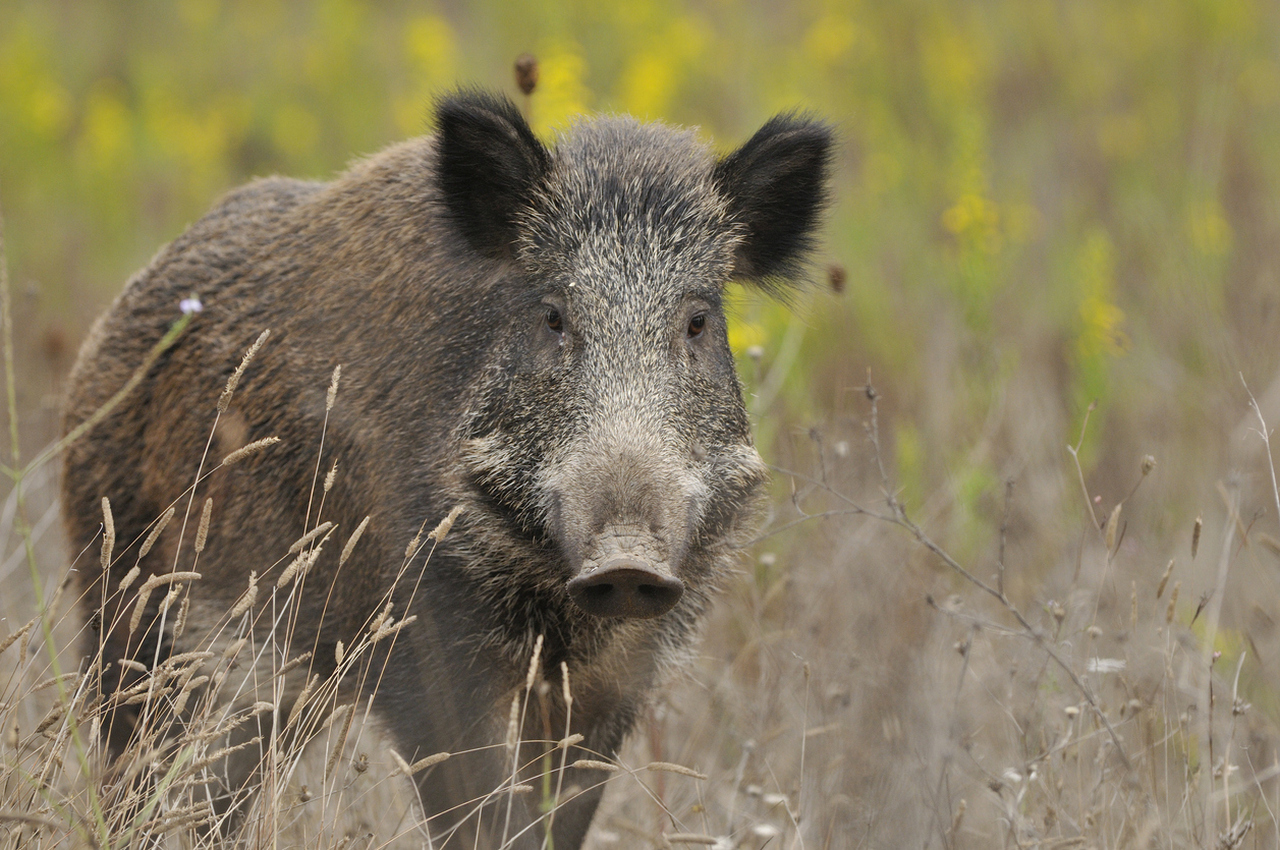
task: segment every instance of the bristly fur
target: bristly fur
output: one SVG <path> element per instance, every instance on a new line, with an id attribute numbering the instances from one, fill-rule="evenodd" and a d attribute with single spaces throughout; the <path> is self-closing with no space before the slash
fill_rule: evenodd
<path id="1" fill-rule="evenodd" d="M 139 539 L 194 478 L 212 428 L 211 457 L 225 457 L 268 437 L 280 439 L 201 482 L 197 496 L 214 504 L 185 634 L 160 633 L 157 599 L 139 608 L 136 634 L 107 609 L 89 651 L 149 663 L 218 625 L 209 612 L 233 609 L 253 574 L 273 588 L 290 545 L 324 522 L 334 522 L 298 596 L 297 645 L 315 646 L 315 672 L 330 673 L 338 641 L 350 648 L 389 596 L 395 621 L 418 618 L 398 635 L 377 688 L 375 709 L 406 759 L 467 750 L 416 777 L 428 815 L 440 813 L 499 788 L 508 768 L 486 746 L 502 740 L 512 691 L 521 687 L 535 643 L 552 686 L 545 716 L 529 717 L 525 735 L 568 734 L 557 671 L 567 664 L 574 696 L 571 730 L 584 736 L 576 756 L 615 753 L 668 670 L 684 657 L 718 585 L 755 529 L 767 473 L 752 443 L 721 304 L 724 285 L 735 277 L 768 287 L 799 268 L 824 202 L 830 132 L 815 120 L 782 115 L 722 160 L 690 131 L 618 117 L 583 120 L 545 147 L 505 98 L 465 91 L 438 102 L 436 135 L 392 146 L 324 185 L 270 178 L 233 192 L 137 275 L 88 339 L 72 377 L 66 425 L 81 423 L 123 384 L 173 319 L 178 299 L 196 292 L 205 309 L 124 404 L 67 452 L 63 500 L 73 548 L 85 548 L 97 533 L 100 499 L 109 496 L 121 549 Z M 649 620 L 590 613 L 568 588 L 570 580 L 622 556 L 678 583 L 684 591 Z M 555 847 L 578 847 L 600 796 L 596 787 L 556 813 Z M 176 521 L 163 531 L 142 566 L 149 575 L 192 566 Z M 136 610 L 118 591 L 128 564 L 81 572 L 89 598 Z M 487 808 L 461 827 L 466 846 L 496 847 L 501 830 Z M 221 408 L 212 401 L 264 327 L 272 333 Z M 310 498 L 322 429 L 326 437 L 319 469 L 337 468 L 318 519 Z M 436 548 L 405 546 L 459 505 L 464 510 Z M 104 677 L 105 690 L 129 685 L 127 664 Z M 116 750 L 129 733 L 127 718 L 112 725 Z M 541 817 L 533 804 L 515 815 L 523 827 Z M 512 846 L 540 847 L 539 826 Z M 337 365 L 343 378 L 335 397 L 328 392 Z"/>

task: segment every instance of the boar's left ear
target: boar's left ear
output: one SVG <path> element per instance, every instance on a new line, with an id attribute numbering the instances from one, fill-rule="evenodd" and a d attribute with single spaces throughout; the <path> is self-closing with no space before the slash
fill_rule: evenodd
<path id="1" fill-rule="evenodd" d="M 516 106 L 504 97 L 465 90 L 437 102 L 438 134 L 437 178 L 449 216 L 474 249 L 485 255 L 502 258 L 512 255 L 518 217 L 550 167 L 550 155 L 529 128 Z"/>
<path id="2" fill-rule="evenodd" d="M 796 274 L 814 241 L 813 234 L 827 199 L 827 182 L 833 135 L 828 126 L 816 120 L 786 113 L 772 118 L 742 147 L 717 162 L 713 177 L 728 201 L 730 217 L 745 230 L 738 250 L 733 276 L 765 284 Z"/>

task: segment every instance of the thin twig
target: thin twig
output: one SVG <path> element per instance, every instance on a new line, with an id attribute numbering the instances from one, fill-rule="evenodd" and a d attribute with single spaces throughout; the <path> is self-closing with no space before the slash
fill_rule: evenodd
<path id="1" fill-rule="evenodd" d="M 1006 480 L 1003 518 L 1000 529 L 999 546 L 997 562 L 997 587 L 1002 597 L 1005 593 L 1004 579 L 1005 573 L 1005 556 L 1007 533 L 1014 486 L 1014 480 L 1011 478 Z"/>
<path id="2" fill-rule="evenodd" d="M 1275 501 L 1277 513 L 1277 520 L 1280 521 L 1280 486 L 1277 482 L 1276 468 L 1271 449 L 1270 440 L 1270 433 L 1258 403 L 1245 382 L 1241 372 L 1240 379 L 1249 397 L 1251 406 L 1260 423 L 1259 434 L 1263 441 L 1267 456 L 1273 494 Z"/>

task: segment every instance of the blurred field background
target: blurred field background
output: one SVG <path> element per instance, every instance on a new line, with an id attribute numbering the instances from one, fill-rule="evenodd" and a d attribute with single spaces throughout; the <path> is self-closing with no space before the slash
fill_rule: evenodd
<path id="1" fill-rule="evenodd" d="M 704 833 L 731 847 L 1280 847 L 1280 506 L 1260 422 L 1280 424 L 1280 6 L 1261 0 L 777 2 L 275 2 L 4 0 L 0 4 L 0 191 L 11 285 L 21 452 L 18 467 L 55 437 L 62 381 L 85 331 L 136 269 L 229 189 L 258 174 L 327 178 L 353 157 L 426 130 L 432 96 L 465 82 L 516 96 L 511 63 L 526 50 L 538 58 L 541 78 L 527 108 L 544 137 L 583 111 L 620 112 L 700 127 L 728 151 L 777 111 L 800 108 L 827 117 L 840 131 L 832 205 L 811 289 L 790 309 L 743 295 L 732 333 L 764 456 L 778 468 L 772 526 L 710 622 L 697 661 L 654 711 L 624 759 L 678 761 L 709 778 L 618 779 L 597 820 L 593 846 L 665 846 L 662 833 Z M 55 583 L 68 564 L 52 506 L 52 465 L 28 478 L 26 519 L 5 502 L 0 570 L 0 639 L 33 616 L 35 593 L 18 525 L 30 523 L 41 581 Z M 903 527 L 857 511 L 896 515 L 887 493 L 940 549 L 1006 600 L 977 588 Z M 6 736 L 0 760 L 20 758 Z"/>

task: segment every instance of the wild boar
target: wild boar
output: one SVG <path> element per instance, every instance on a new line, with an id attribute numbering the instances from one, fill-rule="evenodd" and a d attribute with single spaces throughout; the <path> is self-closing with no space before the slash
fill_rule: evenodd
<path id="1" fill-rule="evenodd" d="M 692 131 L 615 116 L 582 120 L 546 147 L 506 98 L 465 90 L 437 102 L 436 132 L 359 161 L 330 184 L 267 178 L 232 192 L 139 272 L 91 332 L 71 377 L 66 428 L 85 422 L 130 380 L 174 321 L 180 299 L 197 296 L 203 309 L 120 402 L 68 449 L 64 470 L 64 509 L 73 552 L 93 546 L 102 528 L 101 498 L 108 497 L 118 543 L 108 568 L 81 562 L 82 588 L 101 628 L 88 639 L 108 695 L 216 631 L 272 646 L 282 631 L 268 610 L 289 545 L 324 522 L 333 523 L 293 602 L 292 645 L 313 651 L 291 693 L 313 674 L 332 675 L 340 642 L 350 651 L 381 611 L 382 623 L 416 619 L 378 649 L 377 675 L 344 677 L 341 688 L 367 700 L 407 761 L 438 753 L 459 754 L 415 776 L 435 845 L 541 847 L 547 814 L 534 803 L 505 807 L 512 761 L 504 748 L 512 698 L 522 690 L 536 646 L 547 689 L 523 723 L 527 739 L 582 735 L 567 760 L 613 756 L 669 669 L 684 656 L 718 585 L 756 528 L 767 472 L 753 446 L 721 302 L 730 280 L 772 289 L 795 279 L 810 249 L 825 200 L 832 132 L 820 121 L 793 113 L 774 117 L 737 151 L 719 157 Z M 557 807 L 552 828 L 556 850 L 580 846 L 599 799 L 602 773 L 579 769 L 565 779 L 577 794 Z M 133 597 L 147 576 L 197 571 L 181 636 L 158 591 L 139 604 Z M 132 553 L 171 504 L 190 521 L 169 523 L 140 563 Z M 271 333 L 221 404 L 213 402 L 263 329 Z M 139 720 L 120 709 L 112 719 L 111 742 L 118 753 Z M 456 522 L 436 545 L 408 545 L 457 507 Z M 255 605 L 228 621 L 253 573 L 265 583 Z M 281 441 L 223 468 L 217 459 L 267 436 Z M 207 497 L 213 504 L 199 547 L 192 546 L 196 516 Z M 143 569 L 124 598 L 119 585 L 136 563 Z M 567 671 L 572 710 L 562 697 Z M 318 483 L 335 466 L 330 490 Z"/>

